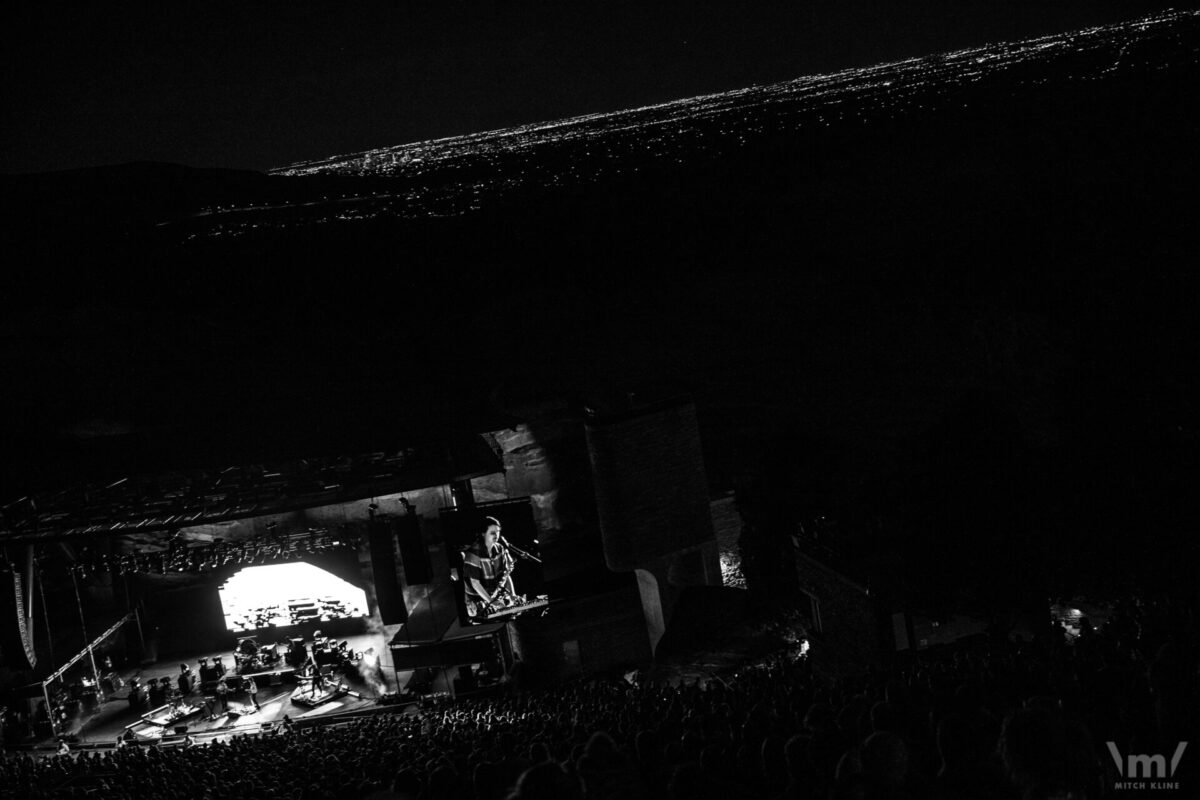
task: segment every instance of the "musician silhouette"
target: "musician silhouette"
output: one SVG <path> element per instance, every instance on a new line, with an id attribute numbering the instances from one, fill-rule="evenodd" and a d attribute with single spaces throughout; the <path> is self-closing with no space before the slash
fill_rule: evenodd
<path id="1" fill-rule="evenodd" d="M 228 699 L 229 688 L 224 678 L 218 680 L 216 687 L 216 694 L 217 700 L 223 713 L 228 712 L 229 708 Z"/>

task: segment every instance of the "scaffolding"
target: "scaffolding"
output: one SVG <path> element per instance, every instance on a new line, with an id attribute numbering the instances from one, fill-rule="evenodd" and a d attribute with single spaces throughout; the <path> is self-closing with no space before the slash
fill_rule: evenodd
<path id="1" fill-rule="evenodd" d="M 50 692 L 50 686 L 61 678 L 69 670 L 82 660 L 87 657 L 98 693 L 101 686 L 101 678 L 95 657 L 95 649 L 119 631 L 123 626 L 132 621 L 137 624 L 140 636 L 141 627 L 140 618 L 136 609 L 129 612 L 98 637 L 88 644 L 85 648 L 41 682 L 43 696 L 50 721 L 52 733 L 55 737 L 59 736 L 58 722 Z"/>

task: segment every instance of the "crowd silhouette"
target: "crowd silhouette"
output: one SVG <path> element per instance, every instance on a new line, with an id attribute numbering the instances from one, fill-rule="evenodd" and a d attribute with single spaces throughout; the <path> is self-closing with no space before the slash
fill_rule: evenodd
<path id="1" fill-rule="evenodd" d="M 1078 637 L 1068 643 L 1065 628 L 1055 623 L 1029 641 L 1006 639 L 981 640 L 940 653 L 927 653 L 895 668 L 833 679 L 816 673 L 809 659 L 782 653 L 727 676 L 674 686 L 602 678 L 401 714 L 383 714 L 320 727 L 286 729 L 187 746 L 132 747 L 34 758 L 27 754 L 11 755 L 0 767 L 0 791 L 10 797 L 182 798 L 480 800 L 615 800 L 748 797 L 785 799 L 874 798 L 1089 798 L 1121 796 L 1109 742 L 1121 753 L 1168 754 L 1189 737 L 1197 720 L 1197 620 L 1192 607 L 1168 601 L 1120 603 L 1099 631 L 1085 622 Z M 1198 771 L 1185 754 L 1172 781 L 1193 786 Z"/>

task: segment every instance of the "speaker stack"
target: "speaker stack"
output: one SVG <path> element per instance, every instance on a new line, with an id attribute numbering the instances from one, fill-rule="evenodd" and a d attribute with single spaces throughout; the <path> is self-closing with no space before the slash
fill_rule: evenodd
<path id="1" fill-rule="evenodd" d="M 206 659 L 200 659 L 198 670 L 201 691 L 208 693 L 213 692 L 220 677 L 220 672 L 215 665 L 210 665 Z"/>
<path id="2" fill-rule="evenodd" d="M 428 584 L 432 579 L 432 570 L 428 553 L 420 528 L 420 519 L 416 514 L 410 513 L 392 520 L 395 532 L 395 539 L 399 546 L 399 553 L 403 568 L 405 584 L 409 586 Z"/>
<path id="3" fill-rule="evenodd" d="M 398 576 L 395 558 L 394 535 L 388 520 L 373 518 L 368 523 L 368 541 L 377 603 L 383 624 L 398 624 L 407 621 L 407 613 Z"/>

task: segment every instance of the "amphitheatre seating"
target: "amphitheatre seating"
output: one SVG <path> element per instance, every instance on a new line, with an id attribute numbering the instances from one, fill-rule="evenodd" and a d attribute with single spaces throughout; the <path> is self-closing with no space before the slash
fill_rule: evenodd
<path id="1" fill-rule="evenodd" d="M 297 729 L 186 747 L 150 747 L 44 757 L 10 756 L 0 767 L 0 783 L 11 797 L 200 798 L 414 798 L 466 800 L 525 798 L 765 797 L 996 798 L 1047 796 L 1071 791 L 1081 797 L 1105 797 L 1103 766 L 1108 740 L 1130 753 L 1158 753 L 1196 719 L 1196 623 L 1151 624 L 1150 616 L 1169 610 L 1145 604 L 1123 608 L 1103 629 L 1069 645 L 1052 629 L 1032 643 L 992 642 L 931 656 L 891 669 L 831 680 L 815 674 L 808 660 L 779 655 L 703 686 L 634 686 L 620 679 L 577 682 L 550 690 L 467 701 L 407 714 L 381 714 L 335 725 Z M 1197 780 L 1185 757 L 1176 780 Z"/>

